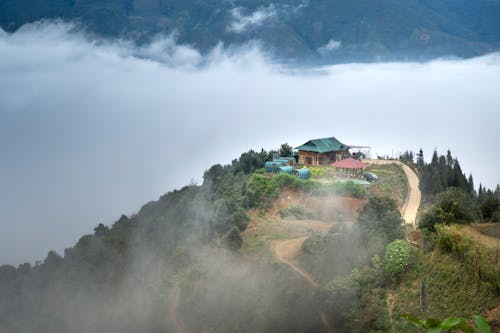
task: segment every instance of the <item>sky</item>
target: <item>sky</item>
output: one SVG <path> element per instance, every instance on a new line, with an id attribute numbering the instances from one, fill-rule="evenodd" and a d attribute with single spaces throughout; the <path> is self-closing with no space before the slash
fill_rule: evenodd
<path id="1" fill-rule="evenodd" d="M 346 64 L 311 68 L 294 68 L 277 63 L 255 42 L 236 49 L 220 45 L 204 56 L 188 45 L 177 45 L 173 36 L 160 36 L 150 44 L 137 47 L 125 41 L 94 41 L 71 25 L 45 22 L 25 26 L 13 34 L 0 31 L 0 229 L 0 264 L 42 260 L 51 248 L 61 253 L 100 223 L 111 225 L 122 214 L 130 215 L 139 210 L 142 205 L 169 191 L 191 183 L 201 183 L 203 171 L 216 163 L 227 163 L 249 149 L 273 149 L 285 142 L 297 147 L 312 138 L 335 136 L 346 144 L 372 146 L 372 155 L 394 155 L 407 149 L 423 149 L 428 160 L 434 149 L 444 154 L 448 148 L 459 158 L 464 172 L 473 174 L 475 183 L 493 187 L 500 182 L 500 155 L 496 146 L 500 140 L 500 93 L 500 53 L 466 60 L 449 58 L 423 63 Z"/>

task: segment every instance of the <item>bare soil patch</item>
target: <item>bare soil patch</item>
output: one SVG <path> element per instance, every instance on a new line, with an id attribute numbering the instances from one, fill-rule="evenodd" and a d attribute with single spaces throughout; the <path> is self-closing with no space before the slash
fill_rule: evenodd
<path id="1" fill-rule="evenodd" d="M 354 220 L 363 206 L 367 201 L 349 197 L 342 197 L 337 195 L 321 196 L 312 196 L 301 192 L 297 192 L 289 190 L 283 190 L 276 199 L 268 213 L 272 215 L 277 215 L 281 209 L 292 206 L 300 205 L 310 209 L 315 210 L 318 214 L 320 219 L 324 221 L 331 221 L 338 220 L 339 215 L 348 220 Z"/>

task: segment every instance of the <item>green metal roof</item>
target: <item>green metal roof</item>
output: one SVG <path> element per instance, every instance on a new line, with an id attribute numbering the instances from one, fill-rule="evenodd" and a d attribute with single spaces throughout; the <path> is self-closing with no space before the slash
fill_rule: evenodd
<path id="1" fill-rule="evenodd" d="M 334 137 L 329 137 L 331 138 L 327 138 L 317 139 L 311 140 L 300 146 L 294 149 L 305 151 L 310 151 L 314 152 L 323 153 L 334 151 L 340 151 L 349 149 L 350 147 L 344 144 L 339 141 Z"/>

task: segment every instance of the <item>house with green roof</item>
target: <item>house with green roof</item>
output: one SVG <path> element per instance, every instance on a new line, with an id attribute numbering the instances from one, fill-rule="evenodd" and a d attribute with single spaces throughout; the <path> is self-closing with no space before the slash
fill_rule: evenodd
<path id="1" fill-rule="evenodd" d="M 306 165 L 327 165 L 350 156 L 349 149 L 351 148 L 347 145 L 342 143 L 334 137 L 327 138 L 317 139 L 310 140 L 302 145 L 294 149 L 298 151 L 299 156 L 298 163 Z"/>

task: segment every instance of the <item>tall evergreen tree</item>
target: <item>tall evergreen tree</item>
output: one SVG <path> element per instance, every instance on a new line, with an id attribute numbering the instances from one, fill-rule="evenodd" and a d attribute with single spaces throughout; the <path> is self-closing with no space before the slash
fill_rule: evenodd
<path id="1" fill-rule="evenodd" d="M 469 174 L 468 181 L 467 180 L 467 185 L 468 193 L 473 194 L 475 197 L 476 195 L 476 194 L 474 186 L 473 178 L 472 174 Z"/>
<path id="2" fill-rule="evenodd" d="M 441 180 L 441 184 L 443 188 L 446 188 L 448 185 L 448 175 L 449 173 L 445 156 L 443 155 L 439 156 L 438 164 L 439 166 L 439 172 Z"/>
<path id="3" fill-rule="evenodd" d="M 424 156 L 422 148 L 421 149 L 420 147 L 419 152 L 417 155 L 417 167 L 420 169 L 418 170 L 422 170 L 425 164 L 424 160 Z"/>

